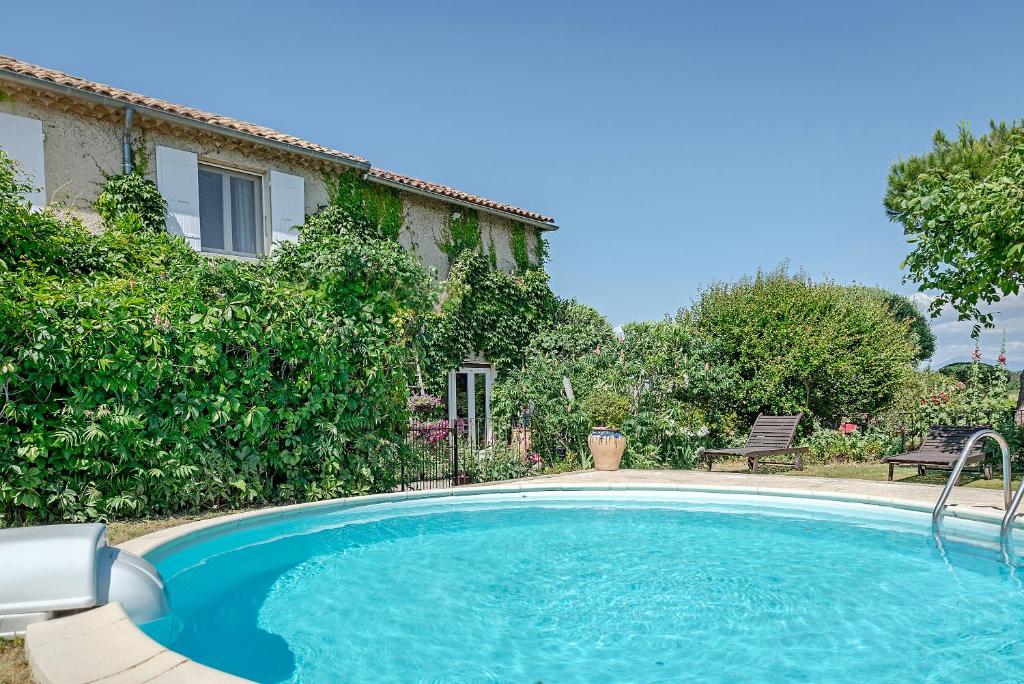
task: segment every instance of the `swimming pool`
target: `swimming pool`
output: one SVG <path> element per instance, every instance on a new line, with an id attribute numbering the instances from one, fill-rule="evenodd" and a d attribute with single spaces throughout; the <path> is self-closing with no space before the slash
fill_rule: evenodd
<path id="1" fill-rule="evenodd" d="M 992 525 L 949 520 L 944 544 L 932 539 L 927 514 L 863 505 L 777 497 L 681 492 L 554 492 L 483 494 L 316 510 L 294 516 L 181 538 L 146 555 L 165 576 L 172 617 L 142 627 L 156 640 L 198 662 L 256 681 L 349 682 L 507 682 L 818 681 L 1020 681 L 1024 676 L 1024 580 L 1000 556 Z"/>

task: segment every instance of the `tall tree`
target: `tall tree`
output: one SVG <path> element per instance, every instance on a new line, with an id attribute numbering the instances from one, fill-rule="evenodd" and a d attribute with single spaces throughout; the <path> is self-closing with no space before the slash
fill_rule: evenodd
<path id="1" fill-rule="evenodd" d="M 884 302 L 889 311 L 897 321 L 906 322 L 909 327 L 908 331 L 917 346 L 916 362 L 920 362 L 930 359 L 935 351 L 936 340 L 928 320 L 916 303 L 906 296 L 880 288 L 868 288 L 868 290 Z"/>
<path id="2" fill-rule="evenodd" d="M 830 422 L 852 413 L 876 413 L 888 407 L 910 372 L 918 350 L 907 321 L 898 321 L 883 301 L 867 288 L 812 282 L 805 274 L 788 275 L 783 268 L 732 283 L 719 283 L 703 291 L 692 309 L 685 315 L 712 348 L 713 361 L 731 378 L 729 402 L 738 414 L 750 420 L 760 412 L 777 413 L 805 412 L 818 419 Z"/>
<path id="3" fill-rule="evenodd" d="M 976 138 L 964 124 L 952 141 L 940 131 L 934 135 L 932 152 L 894 163 L 890 173 L 884 205 L 891 220 L 902 225 L 912 248 L 904 263 L 910 279 L 918 283 L 921 290 L 935 289 L 940 293 L 929 306 L 933 317 L 949 304 L 963 320 L 975 320 L 976 328 L 993 326 L 993 314 L 981 311 L 981 305 L 994 303 L 1008 294 L 1017 294 L 1024 283 L 1024 121 L 1011 124 L 991 124 L 988 134 Z"/>

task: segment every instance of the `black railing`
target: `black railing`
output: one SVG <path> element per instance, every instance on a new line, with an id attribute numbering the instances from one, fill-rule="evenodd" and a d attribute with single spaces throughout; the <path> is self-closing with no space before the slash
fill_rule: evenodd
<path id="1" fill-rule="evenodd" d="M 457 437 L 457 429 L 445 420 L 411 423 L 406 439 L 405 450 L 401 462 L 400 491 L 445 488 L 459 484 L 459 441 Z"/>
<path id="2" fill-rule="evenodd" d="M 483 419 L 476 419 L 471 423 L 463 418 L 452 423 L 447 420 L 425 421 L 413 421 L 407 434 L 400 475 L 399 490 L 404 491 L 442 488 L 467 484 L 475 481 L 480 451 L 489 446 L 496 439 L 507 439 L 509 430 L 496 431 Z"/>

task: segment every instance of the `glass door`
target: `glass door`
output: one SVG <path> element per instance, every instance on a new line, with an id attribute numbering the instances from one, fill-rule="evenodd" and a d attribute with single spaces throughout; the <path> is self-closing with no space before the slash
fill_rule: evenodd
<path id="1" fill-rule="evenodd" d="M 460 437 L 466 439 L 470 448 L 477 450 L 490 445 L 493 439 L 493 433 L 490 410 L 490 397 L 494 374 L 493 368 L 485 364 L 472 364 L 450 372 L 449 376 L 448 417 L 451 424 L 455 426 Z"/>

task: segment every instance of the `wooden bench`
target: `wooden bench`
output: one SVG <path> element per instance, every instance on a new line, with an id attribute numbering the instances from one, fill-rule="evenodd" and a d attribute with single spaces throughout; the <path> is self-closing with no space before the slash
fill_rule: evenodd
<path id="1" fill-rule="evenodd" d="M 712 470 L 713 460 L 715 456 L 746 457 L 749 470 L 753 473 L 757 473 L 759 464 L 792 466 L 799 470 L 803 470 L 803 456 L 809 450 L 805 447 L 793 447 L 792 444 L 798 424 L 802 417 L 802 413 L 790 416 L 770 416 L 759 414 L 752 427 L 744 447 L 728 449 L 710 449 L 702 452 L 707 461 L 708 472 Z M 790 455 L 794 457 L 792 462 L 787 461 L 765 460 L 766 457 Z"/>
<path id="2" fill-rule="evenodd" d="M 888 464 L 888 481 L 893 480 L 895 466 L 917 466 L 919 475 L 924 476 L 928 469 L 951 470 L 960 456 L 969 438 L 979 430 L 988 429 L 987 426 L 931 426 L 918 451 L 883 457 L 882 462 Z M 981 462 L 981 474 L 986 479 L 992 479 L 992 468 L 987 459 L 984 449 L 984 439 L 975 444 L 966 460 L 965 466 Z"/>

